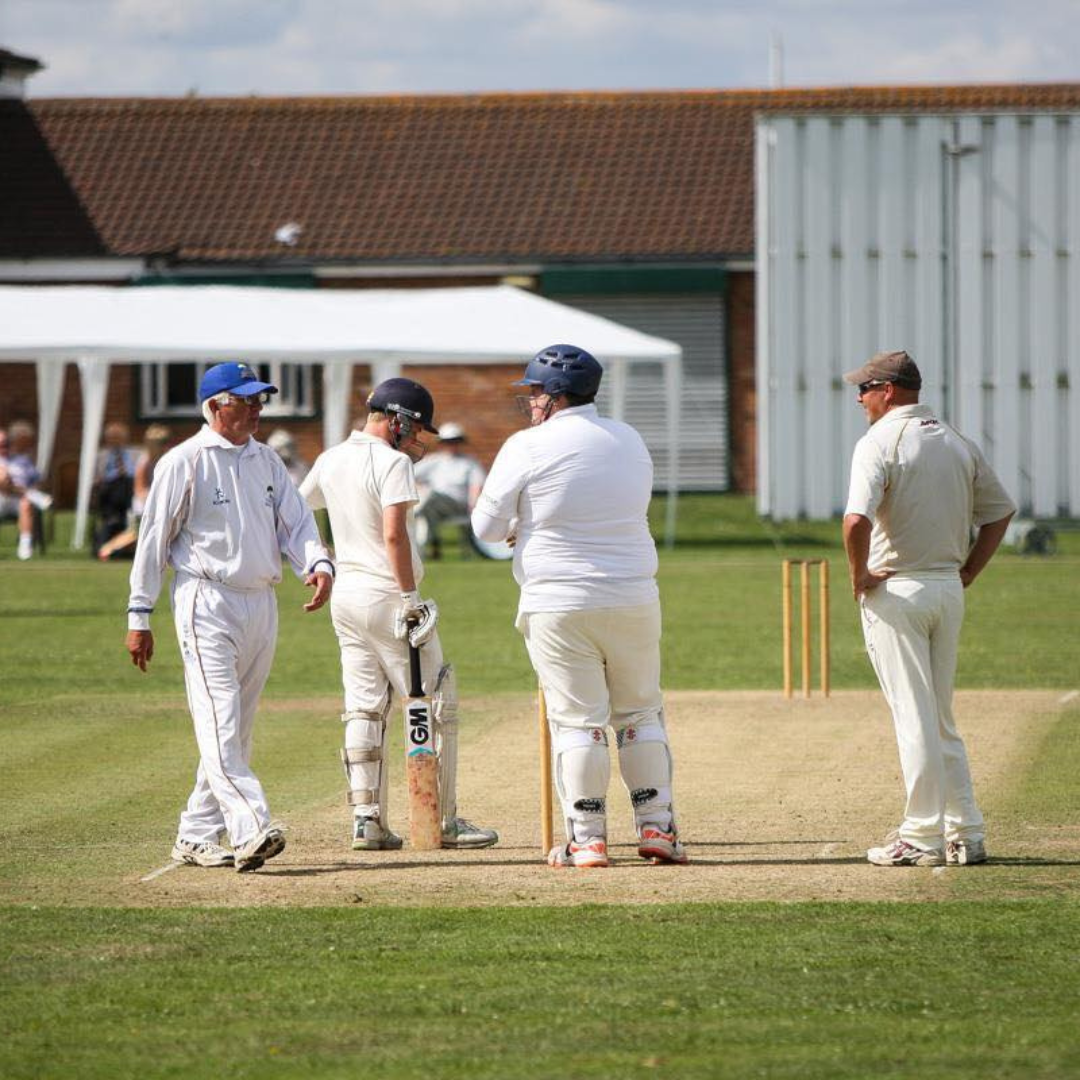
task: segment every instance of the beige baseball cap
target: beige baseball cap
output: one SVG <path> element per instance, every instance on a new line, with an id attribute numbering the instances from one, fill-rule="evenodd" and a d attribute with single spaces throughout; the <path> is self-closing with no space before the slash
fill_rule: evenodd
<path id="1" fill-rule="evenodd" d="M 921 374 L 915 362 L 906 351 L 879 351 L 859 368 L 843 375 L 844 382 L 855 385 L 873 381 L 890 382 L 906 388 L 919 390 L 922 383 Z"/>

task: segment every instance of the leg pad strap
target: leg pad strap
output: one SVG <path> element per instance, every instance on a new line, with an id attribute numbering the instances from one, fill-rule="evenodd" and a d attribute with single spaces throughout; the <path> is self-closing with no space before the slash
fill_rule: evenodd
<path id="1" fill-rule="evenodd" d="M 379 800 L 379 789 L 351 789 L 346 794 L 346 801 L 349 806 L 377 804 Z"/>

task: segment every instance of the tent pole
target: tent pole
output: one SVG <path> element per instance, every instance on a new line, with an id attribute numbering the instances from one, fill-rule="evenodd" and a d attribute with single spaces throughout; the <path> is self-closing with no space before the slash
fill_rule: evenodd
<path id="1" fill-rule="evenodd" d="M 78 361 L 83 403 L 82 432 L 79 466 L 79 476 L 75 524 L 71 544 L 72 549 L 82 549 L 85 545 L 97 451 L 101 437 L 110 369 L 109 362 L 92 357 L 80 357 Z"/>

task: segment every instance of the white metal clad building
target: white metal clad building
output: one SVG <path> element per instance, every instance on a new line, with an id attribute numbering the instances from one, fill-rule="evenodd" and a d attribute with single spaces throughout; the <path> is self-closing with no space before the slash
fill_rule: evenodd
<path id="1" fill-rule="evenodd" d="M 866 425 L 852 389 L 839 378 L 881 348 L 907 348 L 925 376 L 922 400 L 979 443 L 1025 514 L 1080 516 L 1080 113 L 966 113 L 947 115 L 767 115 L 757 119 L 757 343 L 759 512 L 777 519 L 830 517 L 844 509 L 851 449 Z"/>
<path id="2" fill-rule="evenodd" d="M 683 384 L 678 414 L 680 447 L 678 485 L 680 491 L 723 491 L 729 488 L 728 393 L 723 312 L 724 298 L 719 292 L 687 295 L 558 295 L 559 301 L 649 334 L 677 342 L 683 349 Z M 663 406 L 665 391 L 661 364 L 637 364 L 627 371 L 623 417 L 642 434 L 653 459 L 657 489 L 668 484 L 670 436 Z M 620 390 L 613 379 L 603 380 L 597 406 L 605 415 L 615 415 L 611 396 Z"/>

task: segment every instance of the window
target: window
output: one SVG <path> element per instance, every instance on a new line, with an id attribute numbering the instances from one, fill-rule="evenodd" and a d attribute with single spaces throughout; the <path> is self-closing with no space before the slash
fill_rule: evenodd
<path id="1" fill-rule="evenodd" d="M 198 387 L 206 370 L 215 362 L 199 363 L 159 363 L 140 366 L 139 372 L 139 394 L 140 414 L 144 417 L 191 417 L 199 414 Z M 278 387 L 280 391 L 262 411 L 265 417 L 311 417 L 316 415 L 315 384 L 315 369 L 313 365 L 284 362 L 251 364 L 261 379 Z"/>

